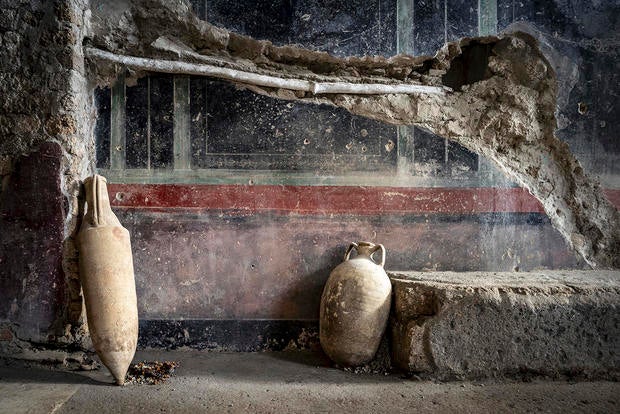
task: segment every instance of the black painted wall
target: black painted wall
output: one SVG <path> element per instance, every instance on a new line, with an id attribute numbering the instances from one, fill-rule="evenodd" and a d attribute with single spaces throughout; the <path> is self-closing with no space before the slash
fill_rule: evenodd
<path id="1" fill-rule="evenodd" d="M 567 142 L 587 171 L 601 177 L 604 186 L 620 188 L 620 142 L 617 125 L 620 118 L 620 107 L 617 102 L 620 92 L 620 2 L 613 0 L 591 1 L 569 0 L 498 0 L 498 29 L 502 31 L 525 30 L 535 35 L 541 42 L 544 53 L 555 67 L 559 82 L 558 111 L 558 137 Z"/>
<path id="2" fill-rule="evenodd" d="M 260 212 L 237 218 L 212 210 L 195 216 L 185 213 L 120 210 L 119 217 L 132 233 L 140 304 L 142 345 L 245 350 L 286 347 L 290 340 L 303 347 L 298 338 L 315 337 L 317 311 L 321 287 L 349 241 L 372 238 L 387 244 L 389 269 L 524 271 L 540 268 L 581 268 L 584 264 L 574 257 L 543 213 L 453 214 L 429 215 L 413 212 L 400 216 L 281 216 Z M 485 162 L 465 149 L 419 128 L 401 129 L 353 116 L 342 110 L 266 98 L 214 79 L 190 78 L 190 102 L 191 168 L 196 169 L 263 169 L 316 172 L 317 180 L 328 174 L 375 170 L 377 176 L 393 177 L 398 167 L 397 153 L 408 158 L 411 176 L 433 178 L 421 185 L 457 186 L 462 175 L 477 177 Z M 620 143 L 615 132 L 617 125 L 619 8 L 614 2 L 497 0 L 497 30 L 523 30 L 535 35 L 558 73 L 558 135 L 569 144 L 586 169 L 601 175 L 604 187 L 620 188 Z M 241 1 L 193 0 L 197 14 L 217 25 L 279 44 L 294 43 L 340 55 L 391 54 L 398 52 L 397 1 Z M 173 112 L 172 76 L 148 76 L 127 89 L 126 116 L 127 168 L 144 168 L 149 158 L 154 169 L 172 168 Z M 416 54 L 433 54 L 445 41 L 478 34 L 478 0 L 412 0 L 411 49 Z M 98 167 L 109 168 L 111 98 L 109 91 L 98 90 L 95 95 L 100 115 L 96 130 Z M 397 149 L 398 133 L 411 133 L 411 147 Z"/>
<path id="3" fill-rule="evenodd" d="M 389 174 L 395 172 L 398 149 L 397 128 L 351 115 L 342 109 L 291 102 L 262 97 L 217 80 L 192 78 L 190 88 L 191 114 L 192 168 L 303 170 L 329 173 L 351 171 L 379 171 Z M 547 56 L 556 67 L 560 84 L 558 106 L 558 135 L 569 144 L 587 170 L 601 175 L 605 186 L 617 186 L 617 175 L 620 170 L 620 148 L 614 126 L 620 114 L 616 102 L 619 91 L 618 36 L 620 5 L 613 1 L 531 1 L 497 0 L 497 31 L 525 30 L 538 37 Z M 412 49 L 415 54 L 432 54 L 446 41 L 478 34 L 478 0 L 411 0 L 411 28 L 397 28 L 397 1 L 244 0 L 232 2 L 216 0 L 191 0 L 196 13 L 217 25 L 278 44 L 294 43 L 342 56 L 371 54 L 392 55 L 397 52 L 398 30 L 412 30 Z M 150 168 L 172 168 L 172 76 L 156 75 L 139 81 L 137 85 L 127 88 L 126 120 L 127 168 L 146 168 L 150 149 Z M 477 155 L 419 128 L 413 128 L 411 149 L 400 149 L 411 163 L 413 175 L 432 176 L 448 178 L 477 172 L 479 164 Z M 109 168 L 109 91 L 97 91 L 96 99 L 100 114 L 96 130 L 98 167 Z"/>

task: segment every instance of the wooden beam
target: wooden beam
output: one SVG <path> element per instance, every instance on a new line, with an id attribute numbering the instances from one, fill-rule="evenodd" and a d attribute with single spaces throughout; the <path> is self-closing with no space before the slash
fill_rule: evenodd
<path id="1" fill-rule="evenodd" d="M 236 82 L 265 87 L 310 92 L 314 94 L 348 94 L 371 95 L 400 94 L 437 94 L 442 95 L 452 90 L 446 87 L 402 83 L 398 84 L 364 83 L 330 82 L 317 82 L 300 79 L 286 78 L 259 74 L 206 64 L 202 64 L 120 55 L 94 48 L 86 48 L 85 53 L 90 57 L 127 66 L 136 69 L 155 72 L 175 74 L 210 76 Z"/>

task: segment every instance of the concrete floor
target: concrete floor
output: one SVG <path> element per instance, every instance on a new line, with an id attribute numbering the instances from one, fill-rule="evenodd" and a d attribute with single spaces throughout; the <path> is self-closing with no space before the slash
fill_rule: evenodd
<path id="1" fill-rule="evenodd" d="M 123 387 L 112 385 L 112 379 L 105 368 L 96 371 L 66 372 L 37 367 L 24 368 L 21 364 L 13 363 L 0 367 L 0 413 L 157 413 L 161 412 L 190 413 L 349 413 L 407 412 L 512 413 L 516 412 L 609 413 L 620 412 L 620 382 L 576 382 L 535 380 L 530 382 L 509 381 L 459 382 L 442 383 L 405 379 L 395 375 L 354 374 L 331 368 L 322 357 L 307 352 L 273 353 L 202 353 L 194 351 L 141 351 L 135 360 L 175 360 L 181 364 L 172 378 L 162 385 L 130 385 Z"/>

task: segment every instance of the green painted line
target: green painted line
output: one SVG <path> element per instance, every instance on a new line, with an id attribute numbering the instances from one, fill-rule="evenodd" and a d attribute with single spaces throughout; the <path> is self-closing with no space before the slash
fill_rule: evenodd
<path id="1" fill-rule="evenodd" d="M 478 34 L 481 36 L 486 36 L 493 35 L 497 34 L 497 0 L 478 0 Z"/>
<path id="2" fill-rule="evenodd" d="M 191 169 L 191 148 L 190 125 L 190 94 L 189 92 L 190 80 L 189 76 L 184 76 L 174 75 L 174 99 L 173 132 L 174 170 L 187 170 Z"/>
<path id="3" fill-rule="evenodd" d="M 479 36 L 497 35 L 497 30 L 498 19 L 497 16 L 497 0 L 478 0 L 478 32 Z M 480 154 L 478 155 L 478 170 L 481 177 L 492 177 L 490 184 L 498 183 L 498 185 L 507 180 L 507 179 L 487 158 Z"/>
<path id="4" fill-rule="evenodd" d="M 413 27 L 414 9 L 413 0 L 397 0 L 397 53 L 403 53 L 413 55 L 414 51 L 414 36 Z"/>
<path id="5" fill-rule="evenodd" d="M 414 55 L 414 29 L 413 25 L 414 17 L 414 0 L 397 0 L 397 43 L 396 48 L 398 54 L 405 53 L 403 54 Z M 397 129 L 397 148 L 398 152 L 397 171 L 399 175 L 408 174 L 411 170 L 410 166 L 413 161 L 414 128 L 410 126 L 399 126 Z"/>
<path id="6" fill-rule="evenodd" d="M 111 118 L 110 153 L 110 164 L 112 170 L 123 170 L 125 167 L 126 152 L 125 117 L 125 76 L 124 71 L 117 79 L 111 90 Z"/>
<path id="7" fill-rule="evenodd" d="M 406 159 L 409 162 L 413 162 L 414 133 L 414 128 L 410 126 L 398 126 L 398 157 Z"/>
<path id="8" fill-rule="evenodd" d="M 151 161 L 152 157 L 151 150 L 151 78 L 149 74 L 147 77 L 147 132 L 146 136 L 147 144 L 147 166 L 150 170 L 151 166 Z"/>
<path id="9" fill-rule="evenodd" d="M 354 172 L 338 175 L 322 175 L 318 176 L 314 173 L 265 170 L 255 170 L 251 171 L 226 169 L 174 170 L 152 170 L 144 169 L 110 170 L 99 169 L 99 173 L 105 176 L 110 183 L 134 184 L 191 184 L 214 185 L 270 185 L 313 186 L 368 186 L 403 187 L 511 187 L 516 185 L 501 174 L 490 171 L 485 173 L 473 172 L 460 178 L 429 176 L 397 175 L 386 173 L 379 174 L 375 172 Z"/>

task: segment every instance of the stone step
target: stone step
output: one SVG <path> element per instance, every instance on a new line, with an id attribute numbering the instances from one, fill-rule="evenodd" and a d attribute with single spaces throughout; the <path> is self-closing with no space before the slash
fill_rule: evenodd
<path id="1" fill-rule="evenodd" d="M 538 271 L 525 273 L 465 272 L 388 272 L 395 288 L 391 324 L 392 356 L 394 365 L 409 373 L 440 378 L 470 378 L 513 376 L 533 374 L 557 377 L 568 377 L 620 379 L 620 271 Z"/>

